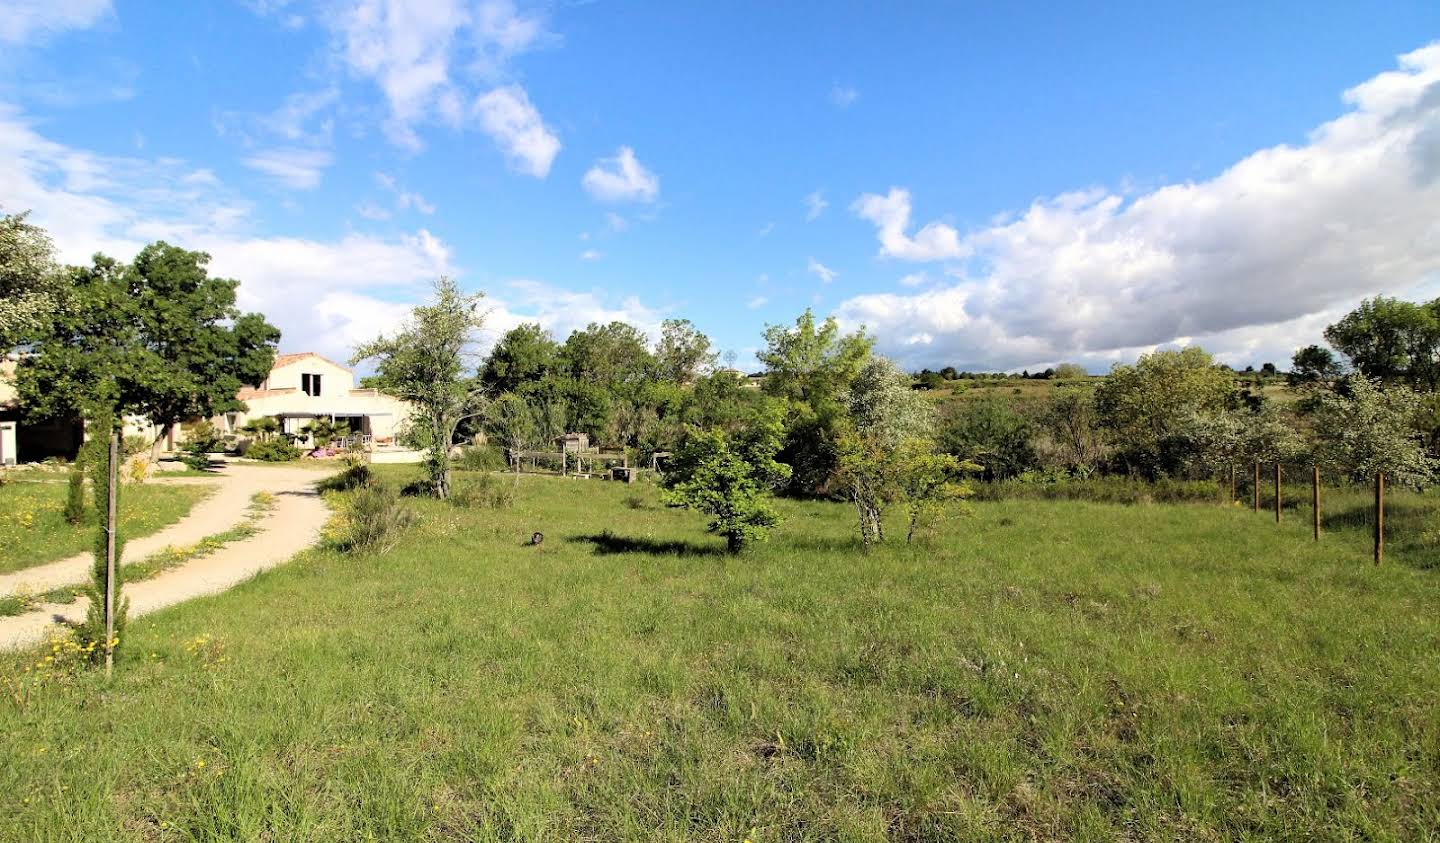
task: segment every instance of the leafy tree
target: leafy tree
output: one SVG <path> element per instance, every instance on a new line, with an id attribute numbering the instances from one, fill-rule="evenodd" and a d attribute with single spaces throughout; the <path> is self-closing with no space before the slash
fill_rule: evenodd
<path id="1" fill-rule="evenodd" d="M 524 323 L 506 332 L 488 355 L 481 369 L 480 378 L 483 385 L 494 395 L 516 391 L 525 384 L 540 381 L 560 367 L 560 347 L 549 333 L 536 323 Z"/>
<path id="2" fill-rule="evenodd" d="M 248 421 L 240 429 L 260 441 L 266 441 L 278 434 L 282 427 L 276 418 L 268 416 L 261 416 Z"/>
<path id="3" fill-rule="evenodd" d="M 678 384 L 690 384 L 715 366 L 718 355 L 712 348 L 710 339 L 686 319 L 667 319 L 662 324 L 662 335 L 655 355 L 658 372 L 660 377 Z"/>
<path id="4" fill-rule="evenodd" d="M 1426 451 L 1413 423 L 1420 408 L 1420 396 L 1408 387 L 1398 385 L 1383 389 L 1377 379 L 1363 375 L 1351 375 L 1346 393 L 1319 389 L 1312 421 L 1322 459 L 1348 472 L 1353 479 L 1363 481 L 1382 471 L 1393 479 L 1418 485 L 1429 482 L 1435 474 L 1437 463 Z"/>
<path id="5" fill-rule="evenodd" d="M 947 505 L 965 500 L 973 494 L 973 490 L 964 480 L 964 474 L 980 472 L 981 466 L 972 462 L 962 461 L 951 455 L 937 452 L 932 443 L 926 440 L 912 439 L 902 445 L 895 455 L 895 485 L 900 499 L 904 501 L 907 514 L 906 544 L 912 543 L 918 532 L 926 528 L 943 513 Z"/>
<path id="6" fill-rule="evenodd" d="M 1378 296 L 1362 303 L 1338 322 L 1326 328 L 1324 335 L 1329 344 L 1347 356 L 1355 368 L 1368 377 L 1387 382 L 1400 382 L 1421 390 L 1434 390 L 1440 383 L 1440 298 L 1424 305 Z"/>
<path id="7" fill-rule="evenodd" d="M 1100 468 L 1108 452 L 1108 446 L 1102 433 L 1092 394 L 1082 388 L 1068 387 L 1057 391 L 1043 406 L 1037 416 L 1038 426 L 1045 436 L 1036 438 L 1036 453 L 1044 448 L 1049 451 L 1052 460 L 1059 463 L 1066 471 L 1085 476 Z"/>
<path id="8" fill-rule="evenodd" d="M 190 417 L 207 417 L 244 407 L 234 398 L 241 387 L 258 385 L 270 373 L 280 333 L 259 314 L 243 314 L 235 307 L 237 280 L 209 277 L 206 267 L 210 256 L 157 242 L 144 248 L 128 266 L 97 254 L 91 266 L 71 269 L 69 291 L 44 334 L 21 361 L 17 374 L 17 390 L 31 415 L 47 418 L 75 415 L 97 400 L 116 415 L 136 415 L 148 418 L 158 431 L 155 446 L 171 426 Z"/>
<path id="9" fill-rule="evenodd" d="M 348 422 L 336 422 L 326 418 L 316 418 L 307 423 L 301 430 L 309 435 L 316 448 L 325 448 L 337 439 L 343 438 L 350 433 Z"/>
<path id="10" fill-rule="evenodd" d="M 915 449 L 917 442 L 933 451 L 928 438 L 934 426 L 934 411 L 931 404 L 911 390 L 910 379 L 888 359 L 876 357 L 867 361 L 842 395 L 846 416 L 838 440 L 838 482 L 856 509 L 862 543 L 867 547 L 884 541 L 883 517 L 886 506 L 901 494 L 899 482 L 904 454 Z"/>
<path id="11" fill-rule="evenodd" d="M 521 466 L 521 453 L 537 449 L 542 442 L 541 424 L 535 411 L 523 396 L 515 393 L 506 393 L 493 402 L 487 414 L 487 430 L 496 444 L 505 450 L 514 472 L 518 476 Z"/>
<path id="12" fill-rule="evenodd" d="M 415 406 L 412 424 L 423 429 L 427 444 L 424 465 L 433 495 L 444 500 L 451 491 L 451 450 L 459 424 L 482 413 L 484 388 L 463 376 L 473 368 L 470 360 L 484 317 L 477 309 L 484 293 L 464 294 L 451 279 L 443 277 L 436 282 L 430 303 L 414 307 L 406 324 L 394 336 L 382 336 L 357 348 L 352 358 L 352 366 L 366 360 L 377 360 L 377 372 L 386 390 Z"/>
<path id="13" fill-rule="evenodd" d="M 789 490 L 796 493 L 815 493 L 823 490 L 832 478 L 837 464 L 836 439 L 845 414 L 839 396 L 850 385 L 872 352 L 873 340 L 862 331 L 842 336 L 837 322 L 831 317 L 817 326 L 812 311 L 806 310 L 792 327 L 773 325 L 765 329 L 767 347 L 757 355 L 766 368 L 763 388 L 766 393 L 789 402 L 790 420 L 781 459 L 793 468 Z"/>
<path id="14" fill-rule="evenodd" d="M 1088 372 L 1083 366 L 1073 363 L 1062 363 L 1054 368 L 1052 374 L 1054 379 L 1067 380 L 1083 379 L 1088 377 Z"/>
<path id="15" fill-rule="evenodd" d="M 1333 352 L 1321 346 L 1312 344 L 1296 351 L 1292 358 L 1291 370 L 1286 377 L 1291 387 L 1303 384 L 1333 381 L 1342 374 L 1342 369 Z"/>
<path id="16" fill-rule="evenodd" d="M 1034 446 L 1035 429 L 1030 420 L 1007 402 L 994 396 L 956 403 L 941 427 L 939 437 L 941 449 L 964 460 L 982 465 L 985 480 L 998 480 L 1014 477 L 1037 466 L 1038 459 Z"/>
<path id="17" fill-rule="evenodd" d="M 685 441 L 670 460 L 662 480 L 668 501 L 673 505 L 695 509 L 712 517 L 707 529 L 724 537 L 729 552 L 738 553 L 749 543 L 766 539 L 770 529 L 778 525 L 779 517 L 767 501 L 773 490 L 789 476 L 790 468 L 774 459 L 780 447 L 783 425 L 778 412 L 758 414 L 742 430 L 732 433 L 716 428 L 705 430 L 692 429 Z"/>
<path id="18" fill-rule="evenodd" d="M 605 325 L 592 323 L 583 330 L 574 332 L 567 339 L 561 350 L 561 359 L 573 378 L 613 388 L 642 381 L 652 377 L 655 370 L 655 361 L 648 348 L 648 341 L 644 333 L 630 324 L 614 321 Z"/>
<path id="19" fill-rule="evenodd" d="M 954 366 L 946 366 L 941 369 L 939 373 L 944 380 L 949 381 L 955 380 L 960 376 Z"/>
<path id="20" fill-rule="evenodd" d="M 1191 346 L 1180 350 L 1167 350 L 1141 356 L 1135 365 L 1117 364 L 1096 389 L 1095 397 L 1097 410 L 1103 422 L 1113 435 L 1121 457 L 1129 469 L 1153 476 L 1178 470 L 1192 459 L 1184 429 L 1185 424 L 1198 414 L 1219 410 L 1231 400 L 1234 389 L 1231 373 L 1214 363 L 1210 355 L 1198 347 Z"/>
<path id="21" fill-rule="evenodd" d="M 27 222 L 27 213 L 0 214 L 0 354 L 40 336 L 46 324 L 63 299 L 63 277 L 55 263 L 52 243 L 44 230 Z"/>

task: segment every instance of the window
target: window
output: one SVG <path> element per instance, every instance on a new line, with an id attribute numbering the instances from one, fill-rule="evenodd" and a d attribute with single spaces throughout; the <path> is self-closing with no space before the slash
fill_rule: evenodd
<path id="1" fill-rule="evenodd" d="M 315 397 L 321 394 L 321 374 L 302 373 L 302 391 L 306 394 Z"/>

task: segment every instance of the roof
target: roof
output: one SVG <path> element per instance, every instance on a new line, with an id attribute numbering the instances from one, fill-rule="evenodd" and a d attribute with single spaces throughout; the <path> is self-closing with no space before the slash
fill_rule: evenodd
<path id="1" fill-rule="evenodd" d="M 342 369 L 350 371 L 350 368 L 314 352 L 300 352 L 302 353 L 276 354 L 272 370 L 293 364 L 307 358 L 316 358 Z"/>

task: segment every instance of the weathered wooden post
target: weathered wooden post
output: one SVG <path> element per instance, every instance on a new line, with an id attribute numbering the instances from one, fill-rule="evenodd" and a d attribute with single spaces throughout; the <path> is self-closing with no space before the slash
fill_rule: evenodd
<path id="1" fill-rule="evenodd" d="M 1274 504 L 1275 520 L 1278 524 L 1281 520 L 1282 497 L 1281 490 L 1281 466 L 1279 462 L 1275 463 L 1274 484 L 1275 499 Z"/>
<path id="2" fill-rule="evenodd" d="M 1258 461 L 1254 463 L 1253 472 L 1253 511 L 1258 514 L 1260 510 L 1260 487 L 1261 467 Z"/>
<path id="3" fill-rule="evenodd" d="M 1312 466 L 1312 499 L 1313 521 L 1313 538 L 1318 542 L 1321 532 L 1321 504 L 1320 481 L 1320 471 L 1318 464 Z"/>
<path id="4" fill-rule="evenodd" d="M 120 431 L 112 430 L 109 443 L 107 473 L 106 569 L 104 620 L 105 619 L 105 666 L 107 681 L 112 677 L 115 628 L 116 531 L 117 507 L 118 467 L 120 448 Z"/>
<path id="5" fill-rule="evenodd" d="M 1237 490 L 1236 481 L 1236 470 L 1234 465 L 1232 464 L 1229 469 L 1230 491 L 1230 498 L 1229 503 L 1232 504 L 1237 500 L 1236 494 Z"/>
<path id="6" fill-rule="evenodd" d="M 1376 472 L 1375 485 L 1375 516 L 1374 549 L 1374 564 L 1378 566 L 1383 561 L 1384 547 L 1384 502 L 1385 472 Z"/>

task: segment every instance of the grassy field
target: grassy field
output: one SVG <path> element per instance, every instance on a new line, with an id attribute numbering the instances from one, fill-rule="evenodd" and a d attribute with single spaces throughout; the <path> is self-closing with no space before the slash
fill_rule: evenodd
<path id="1" fill-rule="evenodd" d="M 63 473 L 45 476 L 46 482 L 19 480 L 0 486 L 0 574 L 60 559 L 91 550 L 96 539 L 96 531 L 91 520 L 79 526 L 68 523 L 63 515 L 67 489 Z M 136 486 L 127 485 L 123 492 L 124 508 L 120 522 L 126 536 L 132 538 L 148 535 L 176 522 L 214 488 L 208 486 L 147 484 Z M 87 509 L 90 504 L 87 488 Z"/>
<path id="2" fill-rule="evenodd" d="M 658 507 L 653 488 L 526 477 L 515 508 L 497 511 L 415 501 L 422 520 L 385 556 L 315 552 L 232 591 L 133 622 L 125 643 L 130 655 L 108 689 L 97 675 L 23 680 L 19 658 L 0 662 L 11 691 L 0 710 L 0 840 L 1039 840 L 1434 839 L 1440 824 L 1440 593 L 1435 574 L 1405 561 L 1374 569 L 1361 531 L 1338 531 L 1316 546 L 1298 517 L 1279 525 L 1241 509 L 1020 500 L 978 504 L 972 517 L 951 521 L 931 546 L 856 551 L 848 507 L 826 502 L 783 503 L 787 521 L 771 542 L 740 558 L 725 557 L 698 515 Z"/>

